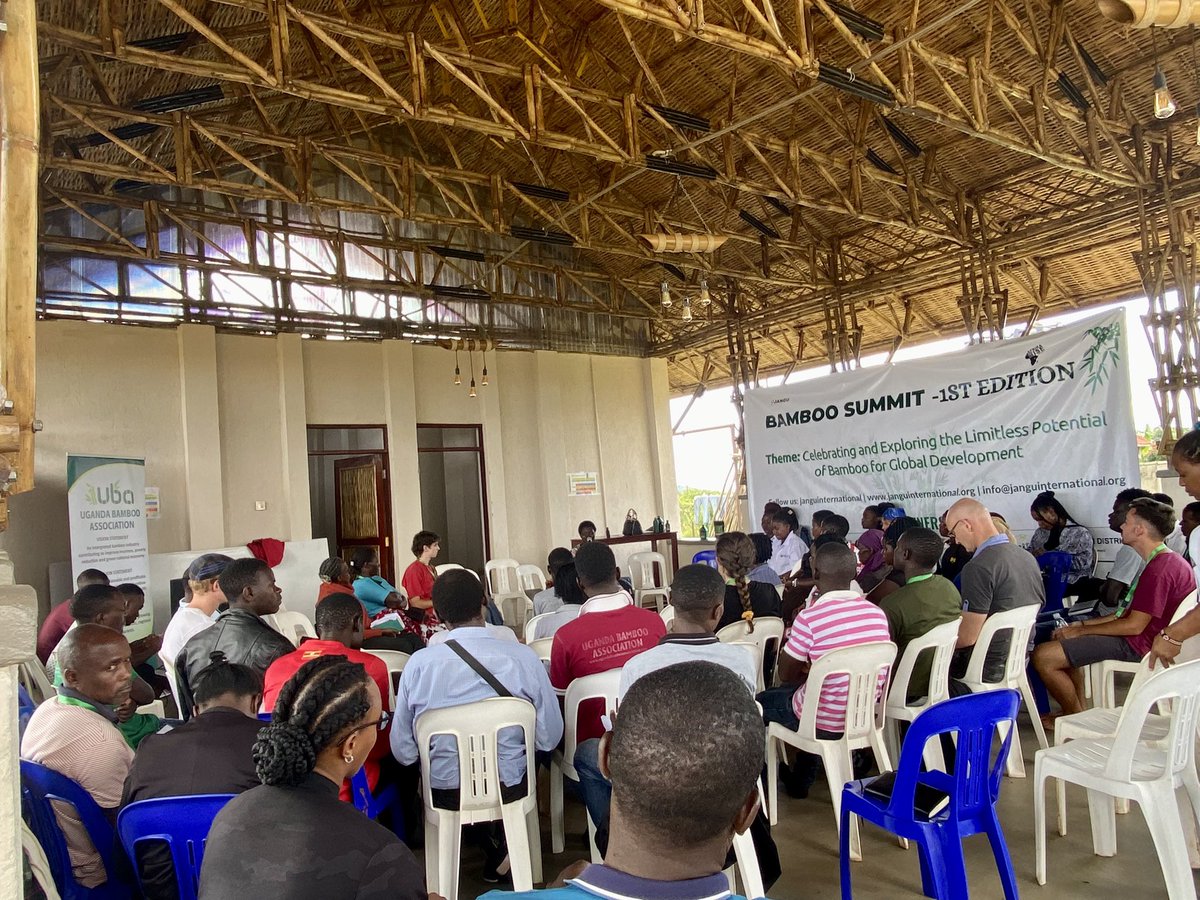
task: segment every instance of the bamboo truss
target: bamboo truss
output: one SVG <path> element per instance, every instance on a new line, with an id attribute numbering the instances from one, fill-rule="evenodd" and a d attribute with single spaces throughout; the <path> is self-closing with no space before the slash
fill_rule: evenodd
<path id="1" fill-rule="evenodd" d="M 1161 363 L 1154 385 L 1171 434 L 1185 425 L 1195 364 L 1178 349 L 1196 336 L 1194 304 L 1168 309 L 1154 298 L 1191 277 L 1190 228 L 1200 195 L 1191 117 L 1154 120 L 1148 87 L 1156 59 L 1145 31 L 1120 31 L 1083 0 L 863 0 L 850 6 L 826 0 L 445 0 L 101 0 L 94 4 L 39 0 L 38 15 L 46 130 L 41 145 L 42 312 L 161 324 L 196 319 L 233 327 L 369 338 L 487 339 L 504 346 L 552 346 L 666 356 L 678 392 L 717 382 L 748 384 L 750 359 L 756 378 L 814 364 L 853 368 L 866 353 L 953 333 L 993 341 L 1015 325 L 1029 331 L 1047 312 L 1151 294 L 1148 322 Z M 1200 101 L 1192 30 L 1159 39 L 1160 58 L 1181 112 Z M 685 298 L 707 283 L 713 302 L 685 321 L 657 301 L 662 280 Z M 258 303 L 230 301 L 231 286 L 251 280 L 262 286 Z M 158 297 L 134 287 L 149 278 L 169 281 Z"/>

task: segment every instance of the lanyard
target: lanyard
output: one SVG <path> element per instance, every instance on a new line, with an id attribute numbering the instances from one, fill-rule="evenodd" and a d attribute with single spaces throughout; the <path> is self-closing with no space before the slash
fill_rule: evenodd
<path id="1" fill-rule="evenodd" d="M 1160 543 L 1155 549 L 1147 560 L 1145 565 L 1141 571 L 1134 579 L 1127 592 L 1118 605 L 1116 613 L 1117 618 L 1123 617 L 1131 604 L 1138 584 L 1142 575 L 1156 556 L 1168 549 L 1164 543 Z"/>
<path id="2" fill-rule="evenodd" d="M 922 575 L 914 576 L 906 580 L 905 584 L 908 585 L 915 584 L 932 578 L 934 573 L 930 573 Z"/>

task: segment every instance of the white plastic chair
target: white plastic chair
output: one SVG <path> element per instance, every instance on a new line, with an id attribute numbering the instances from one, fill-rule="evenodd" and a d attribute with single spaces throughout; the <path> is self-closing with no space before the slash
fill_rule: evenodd
<path id="1" fill-rule="evenodd" d="M 464 567 L 456 563 L 445 563 L 434 566 L 435 575 L 439 576 L 445 573 L 445 572 L 457 569 L 463 569 Z"/>
<path id="2" fill-rule="evenodd" d="M 717 638 L 723 642 L 735 642 L 750 641 L 760 645 L 759 690 L 765 689 L 765 672 L 767 660 L 772 662 L 772 681 L 777 671 L 777 662 L 785 631 L 785 623 L 781 617 L 755 617 L 752 632 L 749 623 L 743 620 L 732 623 L 719 630 Z"/>
<path id="3" fill-rule="evenodd" d="M 502 558 L 485 562 L 485 578 L 492 600 L 500 611 L 506 625 L 515 629 L 518 634 L 523 633 L 525 623 L 532 614 L 533 610 L 532 600 L 521 589 L 518 576 L 519 563 L 515 559 Z"/>
<path id="4" fill-rule="evenodd" d="M 545 575 L 538 565 L 523 564 L 517 567 L 517 575 L 519 586 L 522 591 L 541 591 L 547 588 Z"/>
<path id="5" fill-rule="evenodd" d="M 1116 707 L 1115 677 L 1117 673 L 1136 674 L 1145 660 L 1137 662 L 1131 662 L 1112 660 L 1106 660 L 1085 667 L 1085 685 L 1090 689 L 1087 693 L 1095 706 L 1111 709 Z M 1197 591 L 1192 591 L 1180 603 L 1171 619 L 1170 624 L 1175 624 L 1197 605 Z"/>
<path id="6" fill-rule="evenodd" d="M 535 640 L 536 630 L 538 623 L 555 614 L 553 612 L 536 615 L 531 617 L 524 623 L 524 639 L 526 644 L 531 644 Z"/>
<path id="7" fill-rule="evenodd" d="M 725 871 L 732 892 L 738 887 L 734 882 L 734 873 L 742 887 L 741 895 L 748 900 L 758 900 L 766 897 L 761 871 L 750 832 L 748 831 L 734 835 L 733 842 L 736 864 Z M 761 794 L 761 779 L 758 787 Z"/>
<path id="8" fill-rule="evenodd" d="M 163 665 L 164 673 L 168 682 L 169 688 L 173 697 L 178 715 L 183 716 L 183 711 L 179 699 L 180 695 L 177 685 L 177 676 L 173 662 L 163 656 L 158 657 Z"/>
<path id="9" fill-rule="evenodd" d="M 636 605 L 645 607 L 647 598 L 653 600 L 657 611 L 661 612 L 670 601 L 669 572 L 665 558 L 661 553 L 647 551 L 632 554 L 628 557 L 629 575 L 634 591 L 634 600 Z"/>
<path id="10" fill-rule="evenodd" d="M 294 611 L 280 610 L 273 615 L 274 621 L 273 627 L 297 647 L 304 637 L 313 638 L 317 637 L 315 630 L 311 621 L 302 613 Z"/>
<path id="11" fill-rule="evenodd" d="M 548 637 L 528 642 L 528 646 L 536 652 L 538 657 L 548 664 L 550 660 L 554 638 Z"/>
<path id="12" fill-rule="evenodd" d="M 866 643 L 829 652 L 813 663 L 806 680 L 805 694 L 798 729 L 794 731 L 776 723 L 769 724 L 767 736 L 767 763 L 770 823 L 774 826 L 778 821 L 778 780 L 776 776 L 779 743 L 785 743 L 821 757 L 829 786 L 835 821 L 840 828 L 840 809 L 842 789 L 853 777 L 852 750 L 871 748 L 881 773 L 893 770 L 882 735 L 887 692 L 880 687 L 886 685 L 887 673 L 895 659 L 897 646 L 890 641 Z M 845 725 L 841 738 L 834 740 L 817 739 L 816 717 L 822 688 L 827 680 L 841 679 L 847 679 Z M 851 816 L 850 825 L 851 859 L 862 859 L 857 821 Z"/>
<path id="13" fill-rule="evenodd" d="M 1195 767 L 1195 735 L 1200 694 L 1200 660 L 1156 672 L 1126 702 L 1114 737 L 1074 741 L 1035 753 L 1034 806 L 1036 840 L 1036 876 L 1039 884 L 1046 884 L 1045 779 L 1058 778 L 1087 788 L 1095 855 L 1112 857 L 1116 850 L 1115 812 L 1112 797 L 1122 797 L 1139 803 L 1153 839 L 1170 900 L 1192 900 L 1196 894 L 1174 792 L 1182 786 L 1187 792 L 1193 817 L 1200 817 L 1200 784 Z M 1168 732 L 1160 748 L 1142 742 L 1143 729 L 1155 704 L 1172 699 L 1173 703 Z"/>
<path id="14" fill-rule="evenodd" d="M 575 751 L 578 743 L 577 730 L 580 704 L 588 700 L 603 699 L 606 712 L 617 709 L 618 693 L 622 668 L 615 669 L 574 679 L 567 688 L 564 701 L 564 738 L 562 750 L 554 753 L 550 773 L 550 794 L 552 853 L 563 853 L 565 842 L 563 804 L 564 777 L 578 783 L 579 777 L 573 766 Z M 595 823 L 587 816 L 592 862 L 601 862 L 595 843 Z"/>
<path id="15" fill-rule="evenodd" d="M 899 721 L 911 722 L 922 712 L 937 703 L 949 698 L 949 669 L 957 640 L 960 618 L 933 628 L 925 634 L 909 643 L 893 671 L 886 706 L 886 721 L 885 736 L 891 757 L 898 758 L 900 749 Z M 907 697 L 915 665 L 923 651 L 933 655 L 927 695 L 909 703 Z M 939 741 L 928 741 L 923 755 L 927 769 L 947 770 Z"/>
<path id="16" fill-rule="evenodd" d="M 537 810 L 535 757 L 536 709 L 524 699 L 497 697 L 462 705 L 424 712 L 413 725 L 419 750 L 426 829 L 425 857 L 428 889 L 450 900 L 457 900 L 460 862 L 461 826 L 502 819 L 507 843 L 514 892 L 531 891 L 534 883 L 542 881 L 542 859 Z M 458 748 L 460 809 L 444 810 L 433 805 L 430 775 L 430 753 L 432 737 L 439 735 L 453 736 Z M 526 752 L 526 796 L 510 803 L 502 803 L 498 750 L 500 730 L 515 727 L 523 729 Z"/>
<path id="17" fill-rule="evenodd" d="M 378 658 L 386 664 L 389 675 L 389 709 L 395 710 L 396 695 L 398 688 L 398 683 L 402 672 L 411 657 L 410 654 L 400 651 L 384 649 L 371 649 L 363 648 L 363 652 L 370 654 Z"/>
<path id="18" fill-rule="evenodd" d="M 20 663 L 18 667 L 18 682 L 23 686 L 33 702 L 37 704 L 56 696 L 57 692 L 46 673 L 45 668 L 37 659 Z"/>
<path id="19" fill-rule="evenodd" d="M 1039 609 L 1039 605 L 1031 604 L 988 616 L 974 646 L 963 682 L 973 693 L 1006 688 L 1019 690 L 1035 731 L 1040 747 L 1044 749 L 1049 746 L 1026 673 L 1026 662 L 1029 640 Z M 984 681 L 984 666 L 988 650 L 994 641 L 1004 638 L 1006 634 L 1010 636 L 1004 670 L 999 681 Z M 1006 774 L 1019 779 L 1026 776 L 1018 729 L 1014 734 L 1006 764 Z M 1009 725 L 1004 723 L 999 726 L 1002 740 Z"/>
<path id="20" fill-rule="evenodd" d="M 141 705 L 136 708 L 136 713 L 147 715 L 154 715 L 160 718 L 165 718 L 166 713 L 164 704 L 161 699 L 155 699 L 149 703 Z"/>
<path id="21" fill-rule="evenodd" d="M 659 613 L 664 623 L 670 631 L 670 626 L 675 617 L 675 608 L 671 605 L 667 605 Z"/>
<path id="22" fill-rule="evenodd" d="M 765 689 L 764 685 L 763 670 L 763 644 L 748 639 L 746 640 L 728 641 L 722 642 L 734 646 L 745 648 L 749 654 L 753 657 L 755 668 L 757 675 L 756 684 L 754 689 L 756 694 L 761 692 Z"/>

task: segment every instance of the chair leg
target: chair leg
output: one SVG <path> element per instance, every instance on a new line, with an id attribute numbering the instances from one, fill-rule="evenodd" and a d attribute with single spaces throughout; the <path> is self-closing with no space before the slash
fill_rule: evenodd
<path id="1" fill-rule="evenodd" d="M 1114 797 L 1088 788 L 1087 793 L 1095 855 L 1106 857 L 1114 856 L 1116 852 L 1116 835 Z"/>
<path id="2" fill-rule="evenodd" d="M 521 810 L 520 802 L 501 805 L 501 815 L 508 851 L 514 892 L 525 892 L 533 890 L 534 880 L 528 826 L 525 814 Z"/>
<path id="3" fill-rule="evenodd" d="M 461 842 L 461 823 L 458 815 L 441 813 L 437 833 L 438 881 L 439 893 L 447 900 L 458 900 Z"/>
<path id="4" fill-rule="evenodd" d="M 749 831 L 734 835 L 733 847 L 737 861 L 737 875 L 741 883 L 743 896 L 749 900 L 758 900 L 765 897 L 765 892 L 752 838 Z"/>
<path id="5" fill-rule="evenodd" d="M 987 832 L 997 866 L 1000 879 L 1004 890 L 1005 900 L 1019 900 L 1019 892 L 1009 850 L 997 815 L 993 806 L 991 812 L 990 821 L 987 828 Z M 1045 809 L 1042 805 L 1043 818 L 1041 835 L 1044 841 L 1044 827 Z"/>
<path id="6" fill-rule="evenodd" d="M 527 813 L 525 819 L 530 849 L 533 883 L 542 884 L 544 880 L 540 824 L 537 806 L 535 804 Z"/>
<path id="7" fill-rule="evenodd" d="M 766 766 L 768 802 L 768 814 L 770 825 L 774 826 L 778 824 L 778 739 L 771 736 L 768 731 L 767 743 Z"/>
<path id="8" fill-rule="evenodd" d="M 1045 749 L 1049 747 L 1046 734 L 1044 729 L 1027 675 L 1023 671 L 1019 677 L 1020 689 L 1027 712 L 1030 717 L 1040 748 Z M 1017 742 L 1014 738 L 1014 747 Z"/>
<path id="9" fill-rule="evenodd" d="M 817 743 L 830 745 L 821 747 L 820 753 L 826 774 L 832 801 L 835 823 L 840 826 L 841 795 L 845 784 L 853 778 L 853 769 L 851 753 L 847 744 L 843 741 L 827 741 Z M 861 861 L 861 845 L 857 817 L 852 817 L 849 824 L 850 834 L 850 858 L 855 861 Z"/>
<path id="10" fill-rule="evenodd" d="M 1169 900 L 1192 900 L 1196 895 L 1191 869 L 1188 863 L 1187 850 L 1171 793 L 1155 791 L 1159 796 L 1147 798 L 1140 805 L 1153 839 L 1165 881 Z"/>
<path id="11" fill-rule="evenodd" d="M 430 892 L 442 894 L 442 890 L 439 878 L 439 868 L 438 847 L 439 817 L 438 813 L 425 809 L 425 861 L 427 885 Z"/>
<path id="12" fill-rule="evenodd" d="M 842 806 L 839 818 L 839 853 L 841 892 L 842 900 L 852 900 L 850 844 L 850 828 L 854 817 L 846 808 Z"/>
<path id="13" fill-rule="evenodd" d="M 1035 868 L 1035 874 L 1038 884 L 1042 885 L 1046 883 L 1045 785 L 1046 778 L 1041 759 L 1035 758 L 1033 803 L 1034 803 Z M 1061 792 L 1063 788 L 1063 783 L 1061 779 L 1056 779 L 1057 790 Z"/>
<path id="14" fill-rule="evenodd" d="M 1005 762 L 1006 774 L 1012 778 L 1024 778 L 1026 774 L 1018 729 L 1015 722 L 1002 721 L 997 724 L 997 730 L 1002 740 L 1006 736 L 1010 728 L 1012 729 L 1012 737 L 1008 757 Z"/>
<path id="15" fill-rule="evenodd" d="M 585 808 L 585 815 L 587 826 L 588 842 L 591 862 L 595 864 L 603 863 L 596 841 L 597 827 L 589 812 Z"/>
<path id="16" fill-rule="evenodd" d="M 550 782 L 550 806 L 552 853 L 557 854 L 564 852 L 565 841 L 563 784 L 564 776 L 563 771 L 556 758 L 551 765 L 549 774 Z"/>

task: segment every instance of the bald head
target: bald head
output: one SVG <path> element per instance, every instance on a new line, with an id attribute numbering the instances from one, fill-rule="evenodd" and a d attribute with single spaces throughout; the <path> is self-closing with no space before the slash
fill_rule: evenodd
<path id="1" fill-rule="evenodd" d="M 119 631 L 92 623 L 80 623 L 65 635 L 57 649 L 57 657 L 63 673 L 63 681 L 65 685 L 90 699 L 107 705 L 118 706 L 129 698 L 132 679 L 129 643 Z"/>
<path id="2" fill-rule="evenodd" d="M 814 552 L 812 564 L 818 587 L 822 594 L 837 590 L 848 590 L 857 570 L 857 557 L 848 546 L 840 542 L 831 542 L 823 545 Z"/>
<path id="3" fill-rule="evenodd" d="M 996 536 L 998 532 L 990 512 L 985 505 L 972 498 L 963 498 L 952 505 L 945 515 L 946 531 L 959 545 L 972 552 L 988 539 Z"/>

